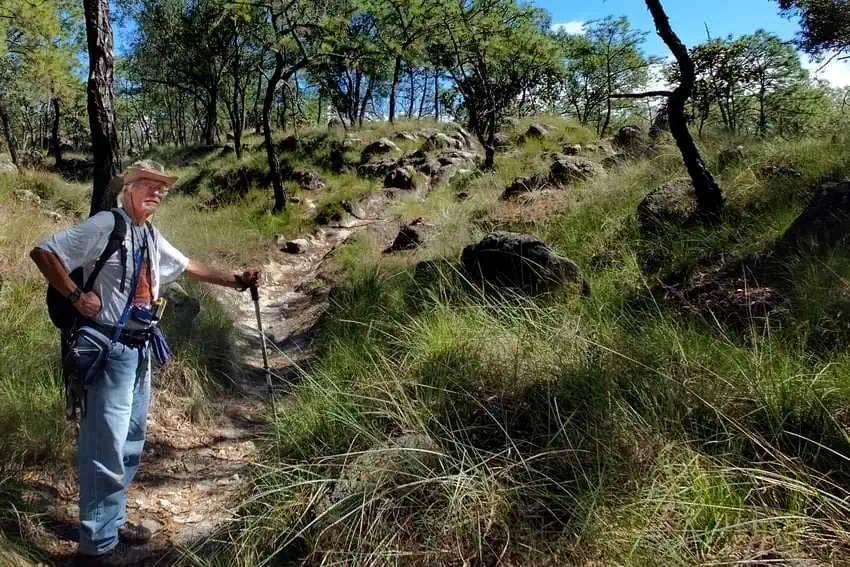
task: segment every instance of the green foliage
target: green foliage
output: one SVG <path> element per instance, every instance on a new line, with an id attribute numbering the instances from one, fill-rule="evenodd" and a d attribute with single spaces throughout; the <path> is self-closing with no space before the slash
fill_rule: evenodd
<path id="1" fill-rule="evenodd" d="M 845 0 L 776 0 L 785 15 L 791 17 L 797 17 L 802 30 L 798 42 L 805 51 L 818 55 L 832 51 L 841 53 L 850 48 L 850 14 Z"/>

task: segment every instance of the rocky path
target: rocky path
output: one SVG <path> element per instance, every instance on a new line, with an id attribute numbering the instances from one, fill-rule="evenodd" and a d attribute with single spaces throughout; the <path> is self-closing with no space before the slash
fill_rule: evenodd
<path id="1" fill-rule="evenodd" d="M 178 549 L 204 539 L 230 520 L 242 494 L 249 489 L 250 471 L 258 459 L 257 441 L 262 434 L 268 400 L 260 339 L 254 307 L 248 295 L 217 288 L 218 297 L 234 314 L 239 354 L 243 367 L 235 376 L 235 388 L 225 396 L 214 400 L 210 418 L 197 424 L 188 418 L 190 400 L 154 393 L 143 462 L 128 497 L 128 514 L 131 521 L 140 521 L 154 531 L 153 541 L 144 547 L 120 550 L 117 565 L 169 565 L 178 555 Z M 284 397 L 310 360 L 311 330 L 327 306 L 331 281 L 324 271 L 332 252 L 354 233 L 383 223 L 379 220 L 349 218 L 338 226 L 322 229 L 302 239 L 300 254 L 277 253 L 263 267 L 264 273 L 260 296 L 260 309 L 267 338 L 270 370 L 276 397 Z M 40 469 L 26 474 L 23 500 L 33 509 L 46 511 L 41 518 L 23 517 L 21 535 L 57 565 L 70 565 L 77 546 L 77 493 L 73 470 L 49 473 Z"/>

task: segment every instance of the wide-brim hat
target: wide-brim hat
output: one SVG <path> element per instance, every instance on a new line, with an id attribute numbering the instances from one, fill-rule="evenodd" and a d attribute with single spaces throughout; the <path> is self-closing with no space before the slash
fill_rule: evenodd
<path id="1" fill-rule="evenodd" d="M 152 160 L 140 160 L 133 163 L 124 171 L 122 175 L 114 177 L 112 183 L 114 189 L 118 190 L 126 184 L 134 181 L 143 180 L 149 180 L 159 182 L 167 186 L 174 184 L 178 178 L 172 176 L 166 175 L 164 166 L 159 163 Z"/>

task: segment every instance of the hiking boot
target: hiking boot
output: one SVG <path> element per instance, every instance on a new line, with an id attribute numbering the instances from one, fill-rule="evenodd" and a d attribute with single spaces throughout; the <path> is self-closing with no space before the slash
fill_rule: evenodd
<path id="1" fill-rule="evenodd" d="M 152 537 L 152 532 L 143 525 L 128 522 L 119 528 L 118 532 L 119 540 L 128 545 L 143 545 L 149 542 Z"/>

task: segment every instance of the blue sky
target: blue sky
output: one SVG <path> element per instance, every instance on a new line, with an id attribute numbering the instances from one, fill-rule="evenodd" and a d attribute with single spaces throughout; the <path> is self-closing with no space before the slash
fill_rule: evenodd
<path id="1" fill-rule="evenodd" d="M 689 47 L 707 40 L 706 26 L 713 37 L 724 37 L 730 34 L 735 36 L 752 32 L 759 28 L 763 28 L 787 40 L 793 39 L 800 26 L 794 21 L 779 16 L 777 5 L 773 0 L 663 0 L 663 5 L 673 28 Z M 563 26 L 569 31 L 579 31 L 584 22 L 609 16 L 627 16 L 635 28 L 650 32 L 645 45 L 645 50 L 648 54 L 668 57 L 669 52 L 654 30 L 654 25 L 643 0 L 537 0 L 532 3 L 549 10 L 553 24 Z M 819 72 L 816 77 L 829 81 L 835 86 L 850 86 L 850 60 L 833 62 Z M 802 55 L 803 65 L 813 73 L 821 66 Z"/>
<path id="2" fill-rule="evenodd" d="M 670 19 L 672 27 L 688 46 L 706 41 L 706 24 L 713 37 L 722 37 L 729 34 L 740 35 L 762 28 L 774 33 L 785 39 L 792 39 L 798 28 L 797 24 L 779 16 L 776 3 L 772 0 L 664 0 L 663 5 Z M 655 33 L 654 25 L 643 0 L 536 0 L 534 4 L 549 10 L 555 23 L 580 22 L 602 18 L 608 15 L 627 16 L 634 27 L 651 32 L 646 44 L 646 49 L 650 54 L 666 56 L 669 52 Z"/>

